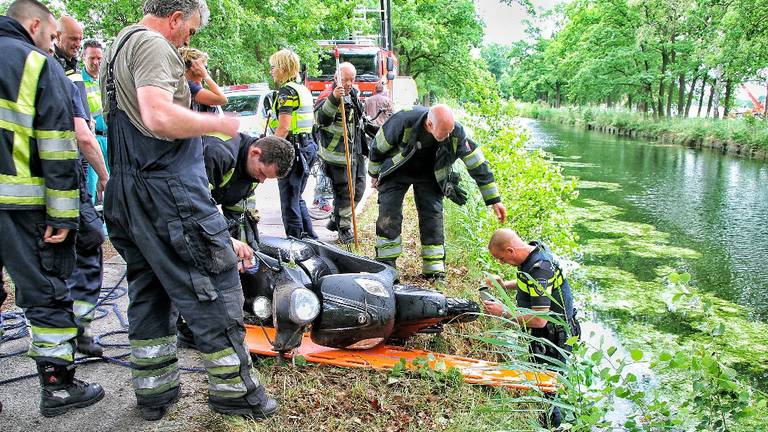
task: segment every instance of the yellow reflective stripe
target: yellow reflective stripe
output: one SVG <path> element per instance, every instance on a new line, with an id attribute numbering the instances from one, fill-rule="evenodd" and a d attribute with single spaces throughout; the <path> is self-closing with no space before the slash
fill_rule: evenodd
<path id="1" fill-rule="evenodd" d="M 368 170 L 369 174 L 372 175 L 378 175 L 381 169 L 382 163 L 371 161 L 369 159 Z"/>
<path id="2" fill-rule="evenodd" d="M 330 98 L 326 98 L 321 108 L 321 109 L 326 115 L 331 116 L 335 116 L 335 115 L 338 110 L 338 105 L 333 104 L 333 102 L 331 102 Z"/>
<path id="3" fill-rule="evenodd" d="M 298 95 L 298 108 L 292 112 L 291 131 L 293 134 L 306 133 L 311 133 L 314 124 L 313 103 L 312 95 L 306 87 L 300 84 L 294 82 L 290 82 L 285 84 L 296 91 Z M 295 105 L 286 105 L 290 107 Z"/>
<path id="4" fill-rule="evenodd" d="M 44 179 L 37 177 L 20 177 L 5 175 L 0 175 L 0 204 L 25 205 L 30 205 L 43 206 L 45 203 L 45 194 Z"/>
<path id="5" fill-rule="evenodd" d="M 480 186 L 480 190 L 484 201 L 487 201 L 499 197 L 499 194 L 497 186 L 495 182 L 493 182 L 486 185 Z"/>
<path id="6" fill-rule="evenodd" d="M 42 54 L 35 51 L 30 51 L 25 63 L 24 69 L 20 84 L 17 101 L 18 105 L 31 108 L 31 112 L 26 112 L 34 115 L 36 94 L 38 85 L 39 77 L 47 58 Z"/>
<path id="7" fill-rule="evenodd" d="M 63 191 L 46 188 L 46 212 L 49 216 L 59 218 L 68 218 L 77 217 L 79 214 L 79 190 L 76 189 Z"/>
<path id="8" fill-rule="evenodd" d="M 231 178 L 234 173 L 234 168 L 232 168 L 224 175 L 222 181 L 219 186 L 220 188 L 223 187 L 228 184 L 231 179 Z"/>
<path id="9" fill-rule="evenodd" d="M 377 150 L 381 153 L 385 153 L 390 150 L 392 146 L 387 140 L 384 133 L 384 129 L 382 127 L 377 133 L 375 137 L 375 146 Z"/>
<path id="10" fill-rule="evenodd" d="M 394 166 L 396 166 L 400 164 L 405 158 L 405 157 L 402 153 L 398 153 L 392 158 L 392 162 Z"/>
<path id="11" fill-rule="evenodd" d="M 31 177 L 30 157 L 31 151 L 31 141 L 27 133 L 15 132 L 13 135 L 13 162 L 16 168 L 16 175 L 22 177 Z"/>
<path id="12" fill-rule="evenodd" d="M 376 258 L 395 258 L 399 257 L 402 252 L 401 241 L 401 237 L 399 236 L 394 239 L 389 239 L 382 237 L 377 237 L 376 248 Z"/>
<path id="13" fill-rule="evenodd" d="M 0 99 L 0 120 L 18 125 L 26 129 L 32 129 L 34 118 L 34 108 L 30 109 L 20 106 L 14 102 L 3 99 Z"/>
<path id="14" fill-rule="evenodd" d="M 75 159 L 78 157 L 76 140 L 74 131 L 49 131 L 37 130 L 34 132 L 38 145 L 38 150 L 40 158 L 46 160 L 62 160 Z"/>
<path id="15" fill-rule="evenodd" d="M 34 123 L 35 108 L 35 102 L 39 78 L 47 57 L 35 51 L 30 51 L 27 57 L 20 82 L 17 100 L 15 104 L 6 100 L 3 107 L 29 116 Z M 6 128 L 14 131 L 13 161 L 15 166 L 17 175 L 23 177 L 31 176 L 30 165 L 31 146 L 29 138 L 32 133 L 32 124 L 27 121 L 26 123 L 15 123 L 15 127 Z M 5 124 L 1 125 L 5 128 Z"/>
<path id="16" fill-rule="evenodd" d="M 444 245 L 422 245 L 421 257 L 426 260 L 429 259 L 435 260 L 436 259 L 442 259 L 445 254 Z"/>
<path id="17" fill-rule="evenodd" d="M 320 146 L 319 150 L 319 154 L 321 158 L 325 161 L 330 162 L 336 164 L 346 164 L 346 156 L 344 153 L 340 153 L 329 150 L 323 146 Z"/>
<path id="18" fill-rule="evenodd" d="M 445 265 L 443 261 L 423 260 L 422 267 L 422 273 L 426 274 L 426 275 L 438 273 L 445 273 Z"/>
<path id="19" fill-rule="evenodd" d="M 225 141 L 232 139 L 232 137 L 222 133 L 215 132 L 211 132 L 206 134 L 203 136 L 208 136 L 220 139 L 220 140 Z"/>
<path id="20" fill-rule="evenodd" d="M 473 152 L 462 158 L 465 165 L 468 170 L 472 170 L 476 168 L 482 164 L 485 160 L 484 156 L 480 148 L 476 148 Z"/>

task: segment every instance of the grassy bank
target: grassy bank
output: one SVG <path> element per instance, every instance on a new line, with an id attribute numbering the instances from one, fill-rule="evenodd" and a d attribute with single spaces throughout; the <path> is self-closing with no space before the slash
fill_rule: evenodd
<path id="1" fill-rule="evenodd" d="M 691 286 L 690 275 L 674 273 L 666 258 L 684 256 L 695 258 L 697 252 L 673 247 L 667 243 L 665 235 L 647 225 L 622 222 L 619 209 L 576 198 L 575 180 L 567 180 L 548 155 L 524 150 L 525 136 L 507 117 L 491 118 L 474 118 L 466 123 L 472 124 L 498 179 L 511 215 L 509 225 L 521 232 L 524 238 L 543 240 L 559 252 L 569 255 L 576 249 L 574 233 L 580 233 L 578 251 L 590 259 L 571 279 L 579 306 L 608 319 L 621 340 L 614 340 L 610 334 L 587 334 L 574 345 L 574 354 L 562 373 L 563 391 L 555 403 L 566 411 L 570 430 L 613 430 L 617 427 L 625 431 L 688 430 L 744 431 L 759 430 L 760 415 L 766 404 L 765 394 L 751 388 L 747 380 L 733 369 L 748 349 L 761 353 L 766 347 L 760 341 L 765 325 L 749 322 L 745 311 L 731 307 Z M 495 264 L 484 247 L 496 224 L 476 195 L 466 207 L 447 206 L 447 225 L 449 252 L 453 266 L 464 266 L 469 280 L 478 281 L 484 270 L 512 276 L 512 269 Z M 536 367 L 525 360 L 525 334 L 505 323 L 489 321 L 491 329 L 482 336 L 494 343 L 496 351 L 516 367 Z M 659 262 L 653 279 L 640 281 L 616 267 L 616 256 L 627 257 L 637 256 Z M 525 408 L 526 397 L 506 397 L 492 401 L 494 409 L 509 412 Z M 673 332 L 681 326 L 689 326 L 698 337 L 689 339 Z M 622 406 L 619 423 L 609 421 L 614 406 Z M 731 343 L 740 337 L 753 343 Z M 621 187 L 608 183 L 591 187 Z"/>
<path id="2" fill-rule="evenodd" d="M 634 112 L 587 107 L 570 108 L 552 108 L 545 105 L 524 103 L 516 105 L 520 115 L 552 122 L 577 126 L 635 137 L 639 137 L 696 147 L 711 147 L 734 153 L 768 159 L 768 122 L 751 116 L 746 116 L 742 118 L 718 120 L 712 119 L 657 119 Z"/>

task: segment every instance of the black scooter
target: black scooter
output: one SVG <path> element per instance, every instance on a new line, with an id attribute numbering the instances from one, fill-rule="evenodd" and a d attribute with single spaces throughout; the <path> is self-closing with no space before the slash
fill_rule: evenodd
<path id="1" fill-rule="evenodd" d="M 273 326 L 276 330 L 272 348 L 281 355 L 299 346 L 304 332 L 309 328 L 312 341 L 323 346 L 348 349 L 368 349 L 385 342 L 402 341 L 418 333 L 441 333 L 443 324 L 451 322 L 467 322 L 475 320 L 479 311 L 479 305 L 471 300 L 447 297 L 440 292 L 398 283 L 398 271 L 388 265 L 356 255 L 316 240 L 259 236 L 257 228 L 258 218 L 246 211 L 240 225 L 245 232 L 247 242 L 255 251 L 254 265 L 243 277 L 246 319 L 251 324 Z"/>

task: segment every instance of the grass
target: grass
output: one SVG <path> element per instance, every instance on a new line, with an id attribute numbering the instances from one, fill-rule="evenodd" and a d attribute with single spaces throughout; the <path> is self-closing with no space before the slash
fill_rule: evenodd
<path id="1" fill-rule="evenodd" d="M 365 430 L 398 432 L 431 430 L 454 431 L 534 430 L 531 424 L 538 416 L 536 410 L 520 409 L 514 413 L 499 404 L 516 393 L 492 388 L 449 382 L 410 373 L 393 379 L 386 371 L 341 368 L 309 364 L 305 366 L 277 366 L 271 358 L 259 362 L 256 368 L 269 393 L 277 398 L 281 405 L 278 415 L 265 421 L 256 422 L 206 413 L 194 419 L 197 429 L 216 432 L 285 431 L 311 430 L 340 432 Z M 490 327 L 490 323 L 480 320 L 473 323 L 446 326 L 446 331 L 440 335 L 420 335 L 408 341 L 407 347 L 494 360 L 498 358 L 491 347 L 470 337 Z M 398 262 L 402 282 L 427 287 L 429 283 L 418 276 L 421 272 L 420 248 L 416 210 L 410 192 L 405 199 L 402 237 L 404 252 Z M 476 278 L 467 278 L 468 266 L 450 266 L 445 284 L 441 289 L 446 295 L 476 298 Z M 355 252 L 373 258 L 375 240 L 376 194 L 370 198 L 368 207 L 358 219 L 361 249 Z"/>
<path id="2" fill-rule="evenodd" d="M 702 119 L 698 118 L 680 119 L 655 119 L 641 113 L 622 110 L 585 107 L 555 109 L 539 104 L 519 104 L 518 108 L 523 116 L 572 125 L 589 125 L 596 128 L 609 127 L 635 131 L 639 135 L 654 139 L 670 133 L 681 142 L 688 142 L 706 139 L 711 139 L 742 144 L 752 148 L 768 149 L 768 123 L 752 116 L 724 119 Z"/>

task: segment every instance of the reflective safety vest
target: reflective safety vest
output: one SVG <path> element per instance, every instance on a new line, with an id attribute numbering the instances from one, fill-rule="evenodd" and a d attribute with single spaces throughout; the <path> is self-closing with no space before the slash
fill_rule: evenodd
<path id="1" fill-rule="evenodd" d="M 102 102 L 101 93 L 98 80 L 89 79 L 84 81 L 89 108 L 92 118 L 95 118 L 103 114 L 103 109 Z"/>
<path id="2" fill-rule="evenodd" d="M 296 107 L 291 114 L 291 122 L 289 132 L 295 135 L 302 133 L 311 134 L 314 123 L 313 100 L 310 91 L 303 85 L 293 82 L 289 82 L 284 85 L 290 87 L 296 91 L 300 101 L 287 101 L 286 106 Z M 273 104 L 273 118 L 270 119 L 269 125 L 272 130 L 276 130 L 279 124 L 278 101 L 277 98 Z"/>
<path id="3" fill-rule="evenodd" d="M 554 275 L 546 281 L 546 287 L 542 287 L 541 284 L 527 273 L 520 271 L 517 272 L 517 285 L 520 290 L 527 293 L 533 297 L 540 297 L 551 296 L 553 291 L 560 289 L 563 284 L 564 279 L 561 271 L 559 267 L 555 267 Z"/>

